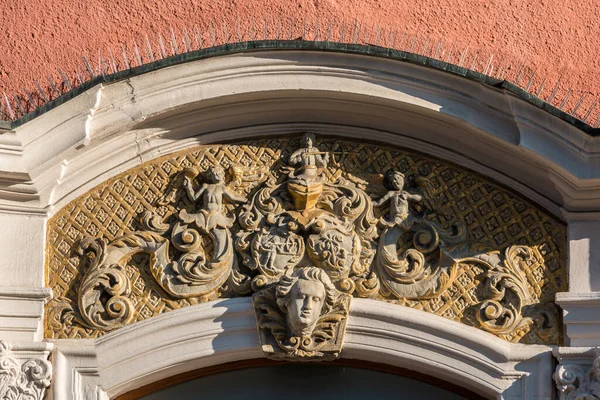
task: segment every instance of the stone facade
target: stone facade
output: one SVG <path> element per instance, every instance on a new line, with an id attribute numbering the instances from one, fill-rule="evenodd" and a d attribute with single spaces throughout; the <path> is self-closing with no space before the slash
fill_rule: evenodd
<path id="1" fill-rule="evenodd" d="M 595 184 L 599 178 L 596 138 L 497 89 L 416 66 L 367 57 L 301 52 L 239 54 L 170 67 L 109 85 L 101 85 L 25 125 L 0 135 L 2 254 L 3 287 L 0 295 L 3 323 L 0 327 L 6 379 L 5 392 L 39 398 L 48 390 L 54 400 L 115 398 L 135 389 L 197 369 L 255 358 L 309 361 L 345 358 L 372 361 L 434 375 L 489 398 L 597 398 L 598 295 L 600 280 L 596 270 L 599 198 Z"/>

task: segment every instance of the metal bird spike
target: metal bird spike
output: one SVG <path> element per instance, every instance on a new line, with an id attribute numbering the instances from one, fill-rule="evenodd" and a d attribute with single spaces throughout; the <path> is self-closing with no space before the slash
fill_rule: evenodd
<path id="1" fill-rule="evenodd" d="M 415 33 L 410 49 L 409 53 L 414 53 L 414 49 L 417 41 L 417 37 L 418 35 L 419 34 Z"/>
<path id="2" fill-rule="evenodd" d="M 94 77 L 95 76 L 93 70 L 90 65 L 86 57 L 82 55 L 82 59 L 85 67 L 87 71 L 90 76 L 90 79 Z M 50 79 L 49 77 L 48 79 Z"/>
<path id="3" fill-rule="evenodd" d="M 69 80 L 62 70 L 59 68 L 58 67 L 58 72 L 64 84 L 69 91 L 72 90 L 72 87 Z"/>
<path id="4" fill-rule="evenodd" d="M 576 104 L 572 112 L 570 113 L 574 116 L 575 116 L 578 110 L 582 104 L 587 95 L 587 93 L 584 93 Z"/>
<path id="5" fill-rule="evenodd" d="M 426 38 L 426 40 L 423 47 L 422 54 L 424 56 L 426 55 L 428 47 L 429 47 L 429 43 L 430 39 L 429 34 Z"/>
<path id="6" fill-rule="evenodd" d="M 488 74 L 490 71 L 490 67 L 492 66 L 492 62 L 494 58 L 494 53 L 492 53 L 486 64 L 486 66 L 484 71 L 484 75 L 488 75 Z"/>
<path id="7" fill-rule="evenodd" d="M 171 36 L 171 40 L 170 44 L 172 53 L 172 55 L 176 55 L 179 54 L 179 50 L 175 35 L 174 31 L 172 27 L 170 27 Z"/>
<path id="8" fill-rule="evenodd" d="M 113 74 L 118 72 L 118 70 L 114 56 L 110 47 L 108 47 L 109 59 L 109 64 L 112 70 Z"/>
<path id="9" fill-rule="evenodd" d="M 14 98 L 18 108 L 19 108 L 20 111 L 22 116 L 24 116 L 26 113 L 25 109 L 22 104 L 18 96 L 13 94 L 13 98 Z"/>
<path id="10" fill-rule="evenodd" d="M 319 40 L 320 28 L 320 16 L 317 17 L 317 22 L 316 26 L 315 33 L 314 41 L 318 41 Z"/>
<path id="11" fill-rule="evenodd" d="M 552 104 L 553 101 L 558 91 L 562 78 L 562 73 L 559 77 L 555 86 L 551 93 L 551 94 L 547 101 L 548 103 Z"/>
<path id="12" fill-rule="evenodd" d="M 47 79 L 49 82 L 56 95 L 56 97 L 60 97 L 61 95 L 60 91 L 59 91 L 54 82 L 51 76 L 47 76 Z"/>
<path id="13" fill-rule="evenodd" d="M 192 51 L 192 47 L 190 38 L 189 37 L 188 31 L 186 25 L 185 27 L 184 25 L 183 30 L 184 41 L 183 41 L 185 49 L 185 52 L 189 52 Z"/>
<path id="14" fill-rule="evenodd" d="M 29 102 L 31 105 L 34 110 L 36 107 L 36 102 L 33 97 L 32 95 L 27 89 L 23 88 L 24 93 L 25 92 Z"/>
<path id="15" fill-rule="evenodd" d="M 241 30 L 239 22 L 239 19 L 236 19 L 235 29 L 236 31 L 236 38 L 238 43 L 241 42 L 242 42 L 242 37 Z"/>
<path id="16" fill-rule="evenodd" d="M 433 57 L 434 59 L 438 59 L 439 54 L 442 46 L 442 40 L 441 38 L 438 42 L 435 53 Z"/>
<path id="17" fill-rule="evenodd" d="M 84 81 L 81 74 L 80 74 L 78 69 L 76 69 L 75 73 L 79 83 L 79 85 L 83 85 Z"/>
<path id="18" fill-rule="evenodd" d="M 470 68 L 472 71 L 476 71 L 476 66 L 479 54 L 477 53 L 476 53 L 473 60 L 472 64 Z"/>
<path id="19" fill-rule="evenodd" d="M 281 27 L 282 29 L 281 22 L 281 18 L 278 18 L 277 22 L 276 39 L 276 40 L 280 40 L 281 32 Z"/>
<path id="20" fill-rule="evenodd" d="M 469 46 L 467 45 L 465 49 L 462 52 L 458 66 L 461 67 L 462 67 L 464 61 L 467 53 L 468 53 Z"/>
<path id="21" fill-rule="evenodd" d="M 226 44 L 230 42 L 229 38 L 229 34 L 227 24 L 224 20 L 223 25 L 223 29 L 224 43 Z"/>
<path id="22" fill-rule="evenodd" d="M 450 63 L 453 54 L 455 43 L 455 41 L 453 41 L 451 45 L 447 54 L 446 61 L 446 63 Z"/>
<path id="23" fill-rule="evenodd" d="M 353 38 L 352 43 L 355 44 L 357 43 L 357 33 L 358 23 L 356 18 L 355 17 L 353 32 Z"/>
<path id="24" fill-rule="evenodd" d="M 573 89 L 569 88 L 565 97 L 559 108 L 562 110 L 567 103 L 568 100 L 571 94 L 572 90 Z"/>
<path id="25" fill-rule="evenodd" d="M 212 20 L 211 21 L 210 19 L 209 24 L 212 40 L 212 46 L 214 47 L 216 44 L 216 36 Z"/>
<path id="26" fill-rule="evenodd" d="M 6 108 L 7 108 L 11 119 L 16 119 L 16 117 L 9 100 L 8 97 L 4 91 L 4 99 L 6 104 Z"/>
<path id="27" fill-rule="evenodd" d="M 597 99 L 589 109 L 582 120 L 585 123 L 590 116 L 593 110 L 594 110 L 598 103 L 598 101 Z"/>
<path id="28" fill-rule="evenodd" d="M 332 23 L 330 19 L 328 22 L 327 34 L 327 38 L 326 41 L 329 42 L 331 41 L 332 29 Z"/>
<path id="29" fill-rule="evenodd" d="M 523 72 L 525 68 L 525 62 L 521 63 L 521 67 L 520 67 L 519 71 L 515 80 L 515 84 L 518 85 L 519 85 L 520 80 L 522 76 Z"/>
<path id="30" fill-rule="evenodd" d="M 200 50 L 203 48 L 203 41 L 201 33 L 199 28 L 197 26 L 195 29 L 195 38 L 197 46 L 197 49 Z"/>
<path id="31" fill-rule="evenodd" d="M 153 51 L 148 35 L 146 33 L 145 38 L 147 50 L 148 55 L 151 61 L 154 62 L 155 60 L 154 54 Z"/>
<path id="32" fill-rule="evenodd" d="M 161 33 L 159 33 L 159 45 L 160 55 L 162 59 L 166 58 L 167 56 L 167 54 L 164 45 L 163 39 Z"/>
<path id="33" fill-rule="evenodd" d="M 548 76 L 549 75 L 546 75 L 543 80 L 536 94 L 536 97 L 540 98 L 540 96 L 545 86 Z"/>
<path id="34" fill-rule="evenodd" d="M 126 52 L 125 46 L 123 44 L 121 45 L 122 49 L 122 55 L 125 65 L 126 69 L 130 69 L 131 68 Z"/>
<path id="35" fill-rule="evenodd" d="M 264 17 L 263 30 L 263 40 L 267 40 L 268 36 L 268 21 L 266 17 Z"/>
<path id="36" fill-rule="evenodd" d="M 137 63 L 138 61 L 138 66 L 141 66 L 143 63 L 141 56 L 136 40 L 134 38 L 133 42 L 134 46 L 134 53 L 136 57 Z"/>
<path id="37" fill-rule="evenodd" d="M 292 17 L 290 25 L 289 35 L 288 40 L 292 40 L 293 38 L 293 32 L 295 25 L 295 19 L 296 18 Z"/>
<path id="38" fill-rule="evenodd" d="M 525 91 L 529 92 L 531 86 L 536 75 L 536 70 L 534 70 L 529 80 L 524 89 L 525 89 Z"/>
<path id="39" fill-rule="evenodd" d="M 49 100 L 41 86 L 38 81 L 35 81 L 36 86 L 38 90 L 40 96 L 46 104 Z"/>

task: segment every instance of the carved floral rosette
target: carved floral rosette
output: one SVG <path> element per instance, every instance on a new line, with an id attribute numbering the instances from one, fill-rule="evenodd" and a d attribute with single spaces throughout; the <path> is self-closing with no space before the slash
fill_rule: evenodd
<path id="1" fill-rule="evenodd" d="M 261 334 L 268 356 L 290 358 L 332 357 L 339 352 L 351 296 L 394 302 L 434 312 L 438 309 L 453 311 L 444 301 L 467 301 L 452 318 L 516 342 L 534 330 L 536 342 L 559 343 L 558 311 L 550 299 L 562 283 L 555 283 L 546 264 L 547 254 L 542 243 L 553 243 L 548 236 L 540 238 L 535 229 L 506 246 L 497 246 L 479 234 L 470 210 L 460 203 L 464 216 L 454 219 L 442 185 L 431 182 L 439 177 L 453 183 L 453 176 L 442 170 L 440 177 L 427 172 L 426 162 L 406 175 L 390 168 L 364 172 L 358 162 L 348 163 L 353 153 L 337 141 L 329 141 L 327 151 L 318 150 L 309 134 L 300 146 L 291 147 L 288 154 L 269 153 L 266 162 L 250 168 L 231 162 L 225 170 L 214 161 L 182 164 L 155 193 L 160 194 L 151 205 L 130 217 L 131 227 L 110 239 L 100 236 L 83 236 L 72 247 L 82 275 L 70 284 L 76 296 L 59 295 L 49 309 L 49 325 L 56 332 L 62 332 L 66 326 L 83 326 L 87 332 L 106 332 L 169 309 L 225 297 L 253 295 Z M 277 287 L 300 272 L 313 268 L 323 272 L 336 291 L 338 302 L 323 322 L 328 330 L 315 330 L 319 339 L 289 336 L 287 315 L 277 303 Z M 513 230 L 529 224 L 534 212 L 517 203 L 511 215 L 498 211 L 488 225 L 503 217 Z M 206 149 L 207 154 L 240 150 L 242 154 L 265 158 L 264 146 L 228 147 L 224 145 Z M 387 151 L 378 149 L 374 156 L 394 161 Z M 498 203 L 499 189 L 491 188 L 492 200 Z M 523 223 L 513 219 L 521 211 L 525 215 Z M 549 219 L 540 219 L 548 230 L 553 227 Z M 371 164 L 382 165 L 376 157 Z M 95 207 L 100 215 L 105 208 Z M 142 265 L 137 257 L 145 257 Z"/>

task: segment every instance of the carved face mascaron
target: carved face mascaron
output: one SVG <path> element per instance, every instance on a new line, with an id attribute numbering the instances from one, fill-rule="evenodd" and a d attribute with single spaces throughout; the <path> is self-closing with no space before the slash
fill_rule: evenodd
<path id="1" fill-rule="evenodd" d="M 310 336 L 314 330 L 321 315 L 329 312 L 336 295 L 336 290 L 329 278 L 323 271 L 313 267 L 298 270 L 293 276 L 283 276 L 278 286 L 276 294 L 279 307 L 285 313 L 287 322 L 288 334 L 294 337 L 303 337 Z"/>
<path id="2" fill-rule="evenodd" d="M 307 336 L 311 334 L 318 320 L 324 303 L 325 291 L 324 287 L 320 282 L 301 279 L 296 282 L 290 293 L 287 305 L 287 316 L 288 328 L 292 336 Z"/>

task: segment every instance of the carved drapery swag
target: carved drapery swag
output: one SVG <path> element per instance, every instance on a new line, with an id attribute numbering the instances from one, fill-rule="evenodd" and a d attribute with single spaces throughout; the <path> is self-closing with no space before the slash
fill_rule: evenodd
<path id="1" fill-rule="evenodd" d="M 105 182 L 61 210 L 48 224 L 48 283 L 57 296 L 48 304 L 47 337 L 93 338 L 111 330 L 176 308 L 220 298 L 253 295 L 264 349 L 272 348 L 272 354 L 312 357 L 338 353 L 352 296 L 386 301 L 431 312 L 487 331 L 511 342 L 558 344 L 560 328 L 553 297 L 556 292 L 565 290 L 565 229 L 562 224 L 514 193 L 474 173 L 430 157 L 399 149 L 335 139 L 316 140 L 311 134 L 302 138 L 262 140 L 244 143 L 203 146 L 149 162 Z M 291 307 L 276 295 L 291 280 L 296 282 L 287 295 L 303 290 L 327 291 L 328 281 L 333 288 L 319 310 L 304 310 L 295 298 L 296 313 L 316 318 L 318 323 L 299 336 L 289 318 Z"/>

